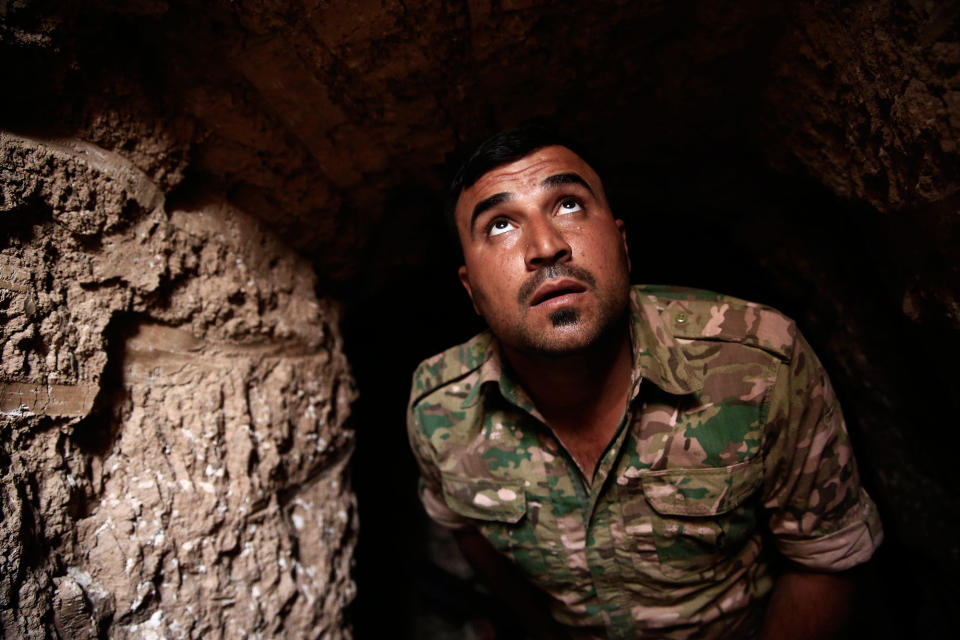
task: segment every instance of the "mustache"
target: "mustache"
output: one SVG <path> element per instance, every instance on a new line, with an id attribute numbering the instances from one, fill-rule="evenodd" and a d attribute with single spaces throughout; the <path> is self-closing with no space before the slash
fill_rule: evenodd
<path id="1" fill-rule="evenodd" d="M 578 280 L 592 288 L 596 288 L 596 281 L 592 273 L 583 268 L 565 263 L 557 263 L 540 269 L 536 272 L 525 282 L 521 286 L 518 292 L 518 301 L 521 305 L 526 304 L 541 284 L 547 280 L 562 277 L 569 277 Z"/>

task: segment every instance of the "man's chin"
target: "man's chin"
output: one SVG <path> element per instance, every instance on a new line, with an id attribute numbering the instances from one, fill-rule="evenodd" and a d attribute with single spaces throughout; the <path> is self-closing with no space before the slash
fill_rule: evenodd
<path id="1" fill-rule="evenodd" d="M 554 328 L 558 328 L 567 326 L 576 325 L 580 319 L 578 312 L 574 309 L 570 308 L 564 308 L 553 312 L 549 316 L 549 320 Z"/>
<path id="2" fill-rule="evenodd" d="M 583 326 L 582 321 L 576 318 L 575 313 L 572 320 L 566 315 L 558 318 L 559 322 L 534 335 L 527 336 L 525 351 L 534 355 L 556 358 L 580 355 L 595 345 L 599 336 L 588 328 Z"/>

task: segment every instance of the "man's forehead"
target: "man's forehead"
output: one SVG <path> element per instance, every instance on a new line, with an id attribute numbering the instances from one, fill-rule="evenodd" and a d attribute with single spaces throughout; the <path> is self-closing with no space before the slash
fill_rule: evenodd
<path id="1" fill-rule="evenodd" d="M 536 150 L 517 160 L 494 168 L 485 173 L 472 185 L 462 191 L 458 199 L 457 212 L 463 207 L 470 208 L 470 204 L 500 193 L 510 193 L 524 189 L 536 189 L 544 186 L 544 180 L 554 175 L 571 173 L 579 176 L 594 189 L 602 190 L 599 177 L 586 162 L 570 149 L 560 146 L 548 146 Z"/>

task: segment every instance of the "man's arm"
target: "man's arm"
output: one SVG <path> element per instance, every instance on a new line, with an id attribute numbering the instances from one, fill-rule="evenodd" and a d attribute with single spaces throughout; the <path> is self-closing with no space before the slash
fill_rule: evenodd
<path id="1" fill-rule="evenodd" d="M 875 505 L 860 485 L 857 467 L 839 403 L 825 371 L 806 341 L 797 333 L 795 348 L 785 374 L 779 378 L 770 415 L 776 415 L 765 441 L 765 506 L 771 514 L 767 522 L 773 542 L 784 561 L 783 571 L 775 583 L 761 631 L 763 640 L 802 638 L 842 638 L 852 608 L 855 589 L 854 575 L 867 563 L 882 540 L 882 529 Z"/>
<path id="2" fill-rule="evenodd" d="M 564 640 L 570 636 L 553 620 L 547 609 L 547 595 L 534 587 L 518 573 L 514 566 L 495 550 L 485 538 L 473 528 L 453 531 L 461 551 L 480 578 L 500 600 L 507 604 L 527 631 L 531 640 Z"/>
<path id="3" fill-rule="evenodd" d="M 761 629 L 760 640 L 830 640 L 843 637 L 853 602 L 856 581 L 849 571 L 834 574 L 828 573 L 805 572 L 793 570 L 782 573 L 777 579 Z"/>

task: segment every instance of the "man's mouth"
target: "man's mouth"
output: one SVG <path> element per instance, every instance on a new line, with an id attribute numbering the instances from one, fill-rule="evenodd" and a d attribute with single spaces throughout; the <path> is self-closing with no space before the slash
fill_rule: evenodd
<path id="1" fill-rule="evenodd" d="M 575 280 L 564 278 L 547 281 L 536 290 L 530 301 L 530 306 L 536 306 L 561 297 L 569 295 L 582 293 L 586 291 L 586 286 Z"/>

